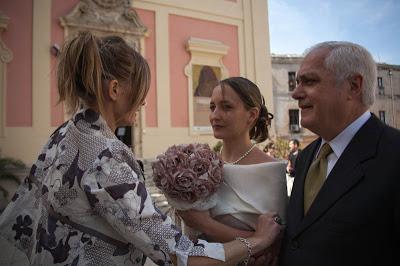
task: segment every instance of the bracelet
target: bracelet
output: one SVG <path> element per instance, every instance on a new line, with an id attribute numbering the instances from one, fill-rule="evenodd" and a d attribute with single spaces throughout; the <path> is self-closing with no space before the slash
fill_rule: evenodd
<path id="1" fill-rule="evenodd" d="M 241 242 L 246 246 L 247 250 L 247 255 L 245 259 L 243 261 L 244 265 L 247 265 L 252 254 L 252 247 L 249 241 L 248 240 L 248 239 L 241 237 L 236 237 L 235 240 L 237 240 Z"/>

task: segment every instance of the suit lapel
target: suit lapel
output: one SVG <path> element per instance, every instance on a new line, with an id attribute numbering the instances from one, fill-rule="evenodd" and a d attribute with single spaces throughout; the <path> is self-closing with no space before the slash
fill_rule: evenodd
<path id="1" fill-rule="evenodd" d="M 364 176 L 364 172 L 362 167 L 362 163 L 375 155 L 380 136 L 384 125 L 373 115 L 355 135 L 335 165 L 310 208 L 307 214 L 301 222 L 295 224 L 298 225 L 296 235 L 301 233 L 311 225 L 342 197 L 345 193 L 352 189 Z M 301 193 L 301 202 L 296 204 L 303 206 L 304 184 L 304 179 L 313 157 L 307 159 L 307 170 L 302 173 L 301 184 L 301 191 L 297 191 L 297 194 Z M 297 212 L 297 217 L 299 216 Z"/>
<path id="2" fill-rule="evenodd" d="M 289 223 L 295 226 L 292 228 L 297 228 L 300 224 L 303 218 L 304 212 L 304 183 L 306 175 L 316 153 L 321 142 L 321 138 L 309 144 L 311 145 L 305 149 L 301 152 L 301 156 L 298 157 L 299 161 L 296 162 L 296 176 L 294 180 L 293 189 L 291 193 L 290 199 L 290 203 L 288 209 L 288 223 Z"/>

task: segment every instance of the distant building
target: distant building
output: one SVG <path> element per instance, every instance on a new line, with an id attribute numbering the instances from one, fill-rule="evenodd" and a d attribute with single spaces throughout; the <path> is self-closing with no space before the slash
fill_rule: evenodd
<path id="1" fill-rule="evenodd" d="M 317 135 L 306 129 L 301 127 L 300 122 L 300 110 L 296 100 L 292 99 L 291 95 L 296 86 L 296 74 L 304 57 L 297 55 L 271 55 L 272 63 L 272 72 L 273 94 L 274 109 L 273 111 L 274 117 L 273 121 L 275 129 L 276 136 L 288 139 L 295 138 L 299 140 L 303 143 L 308 143 L 315 139 Z"/>
<path id="2" fill-rule="evenodd" d="M 296 75 L 304 56 L 296 55 L 273 55 L 271 56 L 272 62 L 272 80 L 273 84 L 274 120 L 273 120 L 275 128 L 276 136 L 288 139 L 292 138 L 296 138 L 302 141 L 302 143 L 308 143 L 317 137 L 316 135 L 307 129 L 301 127 L 300 122 L 301 117 L 299 108 L 296 100 L 292 99 L 291 94 L 296 86 Z M 378 76 L 376 92 L 376 99 L 374 104 L 370 109 L 374 114 L 387 124 L 400 129 L 400 66 L 379 63 L 377 64 L 378 72 Z"/>
<path id="3" fill-rule="evenodd" d="M 372 112 L 383 121 L 387 124 L 393 126 L 391 127 L 400 128 L 400 65 L 392 65 L 381 63 L 377 64 L 378 69 L 378 73 L 376 95 L 376 99 L 374 104 L 371 109 Z"/>

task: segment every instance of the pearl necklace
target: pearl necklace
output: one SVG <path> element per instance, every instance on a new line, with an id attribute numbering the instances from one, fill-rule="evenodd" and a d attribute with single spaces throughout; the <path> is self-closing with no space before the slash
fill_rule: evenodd
<path id="1" fill-rule="evenodd" d="M 242 160 L 249 155 L 249 154 L 256 146 L 255 142 L 245 153 L 236 160 L 232 162 L 230 162 L 222 161 L 226 164 L 230 164 L 234 165 L 241 161 Z M 221 148 L 220 154 L 221 152 L 221 158 L 222 156 L 223 145 Z"/>

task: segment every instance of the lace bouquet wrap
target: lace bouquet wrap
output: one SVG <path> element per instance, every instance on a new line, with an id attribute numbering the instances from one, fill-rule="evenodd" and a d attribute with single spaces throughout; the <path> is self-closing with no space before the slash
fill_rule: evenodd
<path id="1" fill-rule="evenodd" d="M 153 180 L 155 184 L 165 195 L 170 205 L 178 210 L 186 210 L 190 209 L 205 210 L 215 207 L 217 201 L 216 192 L 223 181 L 222 172 L 223 162 L 215 152 L 211 150 L 207 144 L 183 144 L 181 145 L 175 145 L 168 148 L 165 153 L 157 156 L 156 161 L 152 164 L 153 172 Z"/>

